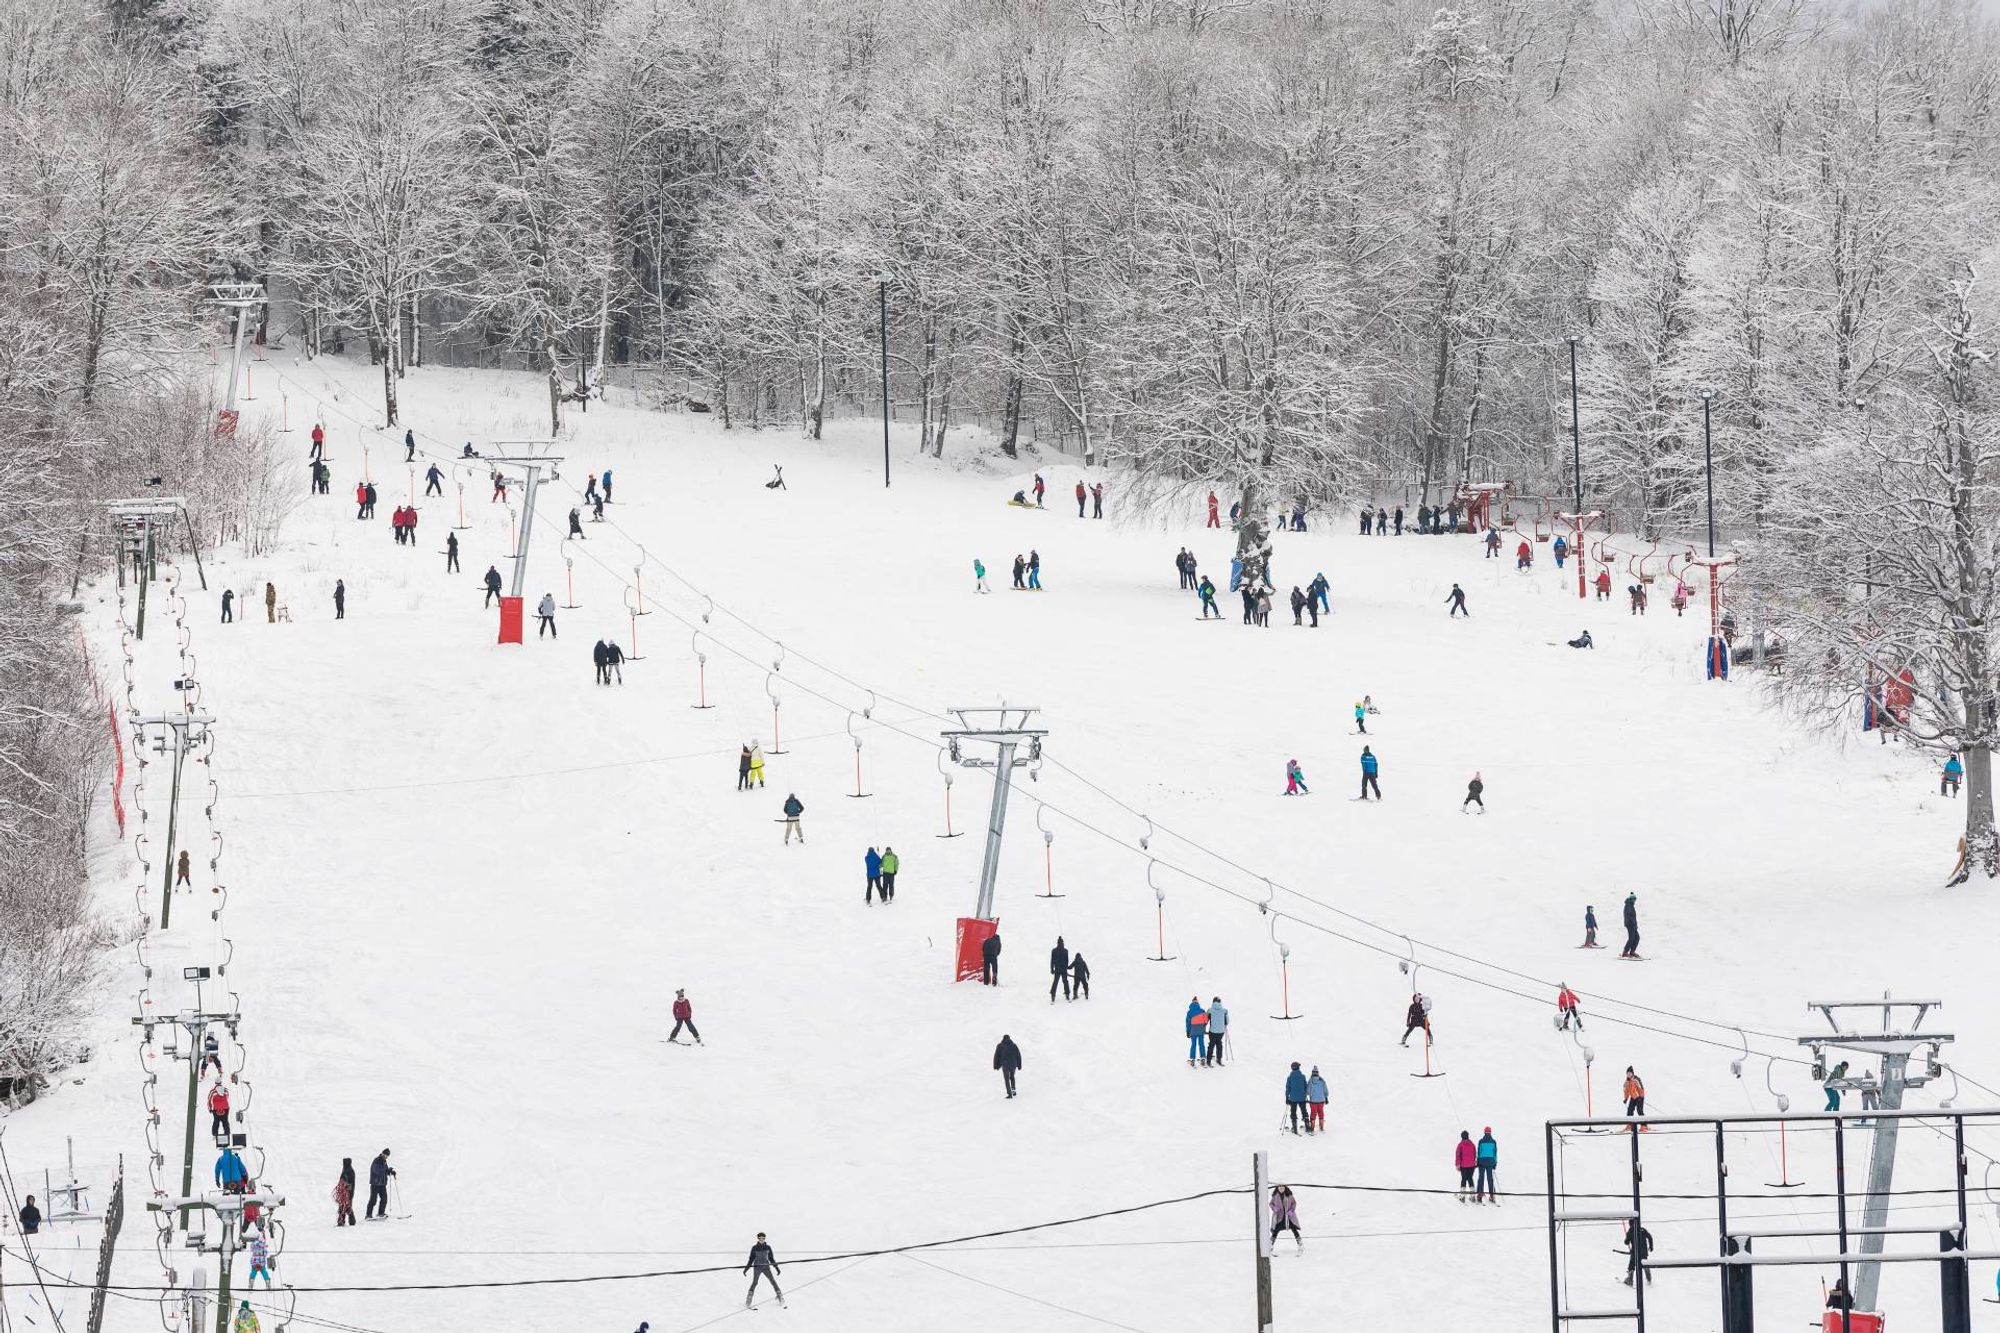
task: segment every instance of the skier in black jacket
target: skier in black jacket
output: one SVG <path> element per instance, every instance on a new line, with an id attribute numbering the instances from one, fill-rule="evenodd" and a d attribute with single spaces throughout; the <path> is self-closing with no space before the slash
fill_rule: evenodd
<path id="1" fill-rule="evenodd" d="M 982 968 L 982 984 L 990 986 L 997 985 L 997 972 L 998 960 L 1002 947 L 1000 938 L 996 933 L 983 940 L 981 946 Z"/>
<path id="2" fill-rule="evenodd" d="M 1628 935 L 1620 957 L 1636 959 L 1640 936 L 1639 932 L 1636 901 L 1636 891 L 1628 894 L 1623 906 L 1623 923 Z"/>
<path id="3" fill-rule="evenodd" d="M 493 598 L 500 595 L 502 587 L 502 579 L 496 566 L 490 566 L 484 577 L 483 583 L 486 590 L 486 596 L 483 606 L 490 606 Z"/>
<path id="4" fill-rule="evenodd" d="M 1070 969 L 1075 998 L 1088 998 L 1090 969 L 1080 952 L 1073 955 Z"/>
<path id="5" fill-rule="evenodd" d="M 759 1280 L 768 1281 L 781 1307 L 786 1305 L 785 1299 L 777 1281 L 780 1267 L 764 1233 L 759 1232 L 742 1271 L 753 1274 L 745 1302 L 746 1309 L 752 1305 Z"/>
<path id="6" fill-rule="evenodd" d="M 785 831 L 784 842 L 788 845 L 795 833 L 802 845 L 805 841 L 799 819 L 803 812 L 803 805 L 794 794 L 788 794 L 782 808 L 784 817 Z"/>
<path id="7" fill-rule="evenodd" d="M 622 685 L 622 666 L 625 656 L 617 642 L 613 639 L 605 641 L 606 657 L 606 667 L 615 683 Z"/>
<path id="8" fill-rule="evenodd" d="M 1054 1003 L 1057 990 L 1061 988 L 1065 999 L 1072 999 L 1070 972 L 1071 957 L 1060 935 L 1050 955 L 1050 970 L 1052 977 L 1049 1002 Z"/>
<path id="9" fill-rule="evenodd" d="M 1024 1063 L 1021 1052 L 1009 1035 L 1004 1034 L 994 1052 L 993 1067 L 1002 1072 L 1007 1099 L 1016 1097 L 1016 1075 Z"/>

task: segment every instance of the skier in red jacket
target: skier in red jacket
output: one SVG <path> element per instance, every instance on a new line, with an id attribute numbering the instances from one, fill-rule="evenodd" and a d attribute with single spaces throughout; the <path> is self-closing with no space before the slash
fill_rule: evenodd
<path id="1" fill-rule="evenodd" d="M 1217 528 L 1221 526 L 1219 519 L 1219 502 L 1215 493 L 1211 491 L 1207 496 L 1207 517 L 1206 528 Z"/>
<path id="2" fill-rule="evenodd" d="M 693 1022 L 691 1004 L 686 997 L 684 989 L 676 989 L 676 998 L 672 1006 L 672 1013 L 675 1023 L 668 1041 L 677 1041 L 681 1028 L 685 1025 L 697 1045 L 703 1044 L 698 1031 Z"/>
<path id="3" fill-rule="evenodd" d="M 1573 1025 L 1581 1031 L 1582 1026 L 1577 995 L 1564 984 L 1560 984 L 1557 1001 L 1559 1013 L 1559 1028 L 1566 1031 Z"/>
<path id="4" fill-rule="evenodd" d="M 356 491 L 357 513 L 357 519 L 366 518 L 367 494 L 367 488 L 365 483 L 357 483 Z"/>
<path id="5" fill-rule="evenodd" d="M 229 1094 L 219 1079 L 211 1089 L 207 1097 L 207 1107 L 211 1114 L 211 1135 L 219 1141 L 228 1134 L 228 1117 L 230 1109 Z"/>

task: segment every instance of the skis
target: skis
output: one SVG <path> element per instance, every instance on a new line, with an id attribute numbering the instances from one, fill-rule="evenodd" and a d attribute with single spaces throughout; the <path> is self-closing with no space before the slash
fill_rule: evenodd
<path id="1" fill-rule="evenodd" d="M 1575 947 L 1589 949 L 1602 949 L 1608 946 L 1597 944 L 1584 943 Z"/>
<path id="2" fill-rule="evenodd" d="M 1626 961 L 1639 962 L 1650 961 L 1647 957 L 1634 954 L 1620 954 L 1619 961 Z"/>

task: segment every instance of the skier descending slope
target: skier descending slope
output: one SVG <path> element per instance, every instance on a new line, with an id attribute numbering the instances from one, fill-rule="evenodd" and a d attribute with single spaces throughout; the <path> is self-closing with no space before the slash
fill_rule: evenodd
<path id="1" fill-rule="evenodd" d="M 1288 1186 L 1278 1185 L 1273 1188 L 1269 1202 L 1272 1219 L 1271 1241 L 1275 1242 L 1282 1232 L 1289 1230 L 1293 1236 L 1298 1250 L 1303 1251 L 1302 1234 L 1298 1223 L 1296 1199 Z"/>
<path id="2" fill-rule="evenodd" d="M 685 989 L 677 989 L 671 1013 L 675 1021 L 668 1041 L 678 1043 L 679 1035 L 683 1025 L 687 1028 L 696 1045 L 703 1045 L 702 1040 L 692 1018 L 691 1002 L 686 998 Z"/>
<path id="3" fill-rule="evenodd" d="M 742 1271 L 753 1275 L 745 1300 L 745 1308 L 751 1307 L 760 1281 L 768 1282 L 781 1308 L 786 1306 L 786 1301 L 777 1281 L 777 1277 L 781 1270 L 765 1234 L 759 1232 Z"/>

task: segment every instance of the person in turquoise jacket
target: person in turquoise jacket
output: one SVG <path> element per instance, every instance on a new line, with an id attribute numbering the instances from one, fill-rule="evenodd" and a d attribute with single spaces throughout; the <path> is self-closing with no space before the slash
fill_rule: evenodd
<path id="1" fill-rule="evenodd" d="M 1490 1126 L 1485 1128 L 1476 1148 L 1476 1180 L 1474 1202 L 1497 1201 L 1497 1193 L 1494 1182 L 1494 1173 L 1497 1167 L 1497 1144 Z"/>
<path id="2" fill-rule="evenodd" d="M 1360 799 L 1366 800 L 1372 789 L 1377 800 L 1382 799 L 1377 779 L 1379 764 L 1370 747 L 1364 745 L 1360 758 L 1362 776 Z"/>
<path id="3" fill-rule="evenodd" d="M 1957 797 L 1963 776 L 1963 764 L 1957 754 L 1951 754 L 1943 767 L 1940 794 Z"/>

